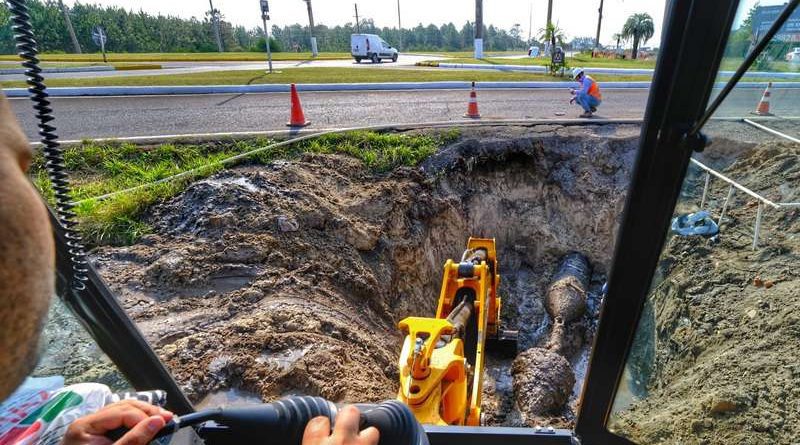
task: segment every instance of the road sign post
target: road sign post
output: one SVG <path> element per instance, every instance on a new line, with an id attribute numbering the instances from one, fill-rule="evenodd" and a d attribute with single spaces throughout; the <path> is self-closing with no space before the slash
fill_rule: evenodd
<path id="1" fill-rule="evenodd" d="M 267 55 L 268 59 L 268 75 L 273 73 L 272 59 L 269 34 L 267 22 L 269 19 L 269 9 L 268 0 L 260 0 L 260 2 L 262 13 L 262 17 Z"/>
<path id="2" fill-rule="evenodd" d="M 96 45 L 100 46 L 103 57 L 104 63 L 108 63 L 107 58 L 105 47 L 107 39 L 107 35 L 102 27 L 98 25 L 93 28 L 92 33 L 92 39 Z"/>

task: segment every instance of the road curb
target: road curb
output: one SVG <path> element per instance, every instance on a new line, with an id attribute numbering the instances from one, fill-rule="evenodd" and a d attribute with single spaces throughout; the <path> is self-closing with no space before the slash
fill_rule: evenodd
<path id="1" fill-rule="evenodd" d="M 269 84 L 265 85 L 170 86 L 130 86 L 108 87 L 54 87 L 46 89 L 51 97 L 146 96 L 177 95 L 222 94 L 273 93 L 289 93 L 290 84 Z M 443 82 L 368 83 L 332 84 L 297 84 L 298 92 L 335 92 L 358 91 L 409 91 L 432 90 L 470 90 L 472 82 L 464 81 L 447 81 Z M 561 81 L 509 82 L 476 82 L 476 87 L 480 90 L 503 89 L 562 89 L 574 86 L 573 82 Z M 630 82 L 603 82 L 601 86 L 605 89 L 650 89 L 650 81 L 632 81 Z M 26 88 L 11 88 L 4 91 L 7 97 L 27 97 L 29 93 Z M 768 82 L 740 82 L 736 88 L 765 88 Z M 773 89 L 800 88 L 800 82 L 773 83 Z M 714 86 L 719 89 L 725 84 L 721 82 Z"/>
<path id="2" fill-rule="evenodd" d="M 520 71 L 540 73 L 546 73 L 548 69 L 544 66 L 528 65 L 465 64 L 439 62 L 437 67 L 447 69 L 491 70 L 508 71 Z M 585 67 L 585 72 L 589 74 L 618 75 L 653 75 L 654 69 L 617 68 Z M 746 73 L 745 77 L 756 78 L 800 79 L 800 73 L 796 72 L 773 72 L 753 71 Z M 729 77 L 733 75 L 735 71 L 720 71 L 721 76 Z"/>
<path id="3" fill-rule="evenodd" d="M 268 85 L 223 85 L 201 86 L 130 86 L 108 87 L 53 87 L 46 89 L 51 97 L 102 96 L 186 95 L 199 94 L 235 94 L 258 93 L 289 93 L 290 84 L 270 84 Z M 444 82 L 368 83 L 338 84 L 297 84 L 298 92 L 333 92 L 356 91 L 408 91 L 431 90 L 467 90 L 471 88 L 471 82 L 463 81 L 448 81 Z M 571 83 L 556 81 L 545 81 L 541 82 L 480 82 L 475 85 L 480 89 L 557 89 L 570 87 Z M 651 82 L 607 82 L 602 85 L 607 88 L 635 88 L 644 89 L 649 88 Z M 11 88 L 3 91 L 9 97 L 24 97 L 28 95 L 27 88 Z"/>

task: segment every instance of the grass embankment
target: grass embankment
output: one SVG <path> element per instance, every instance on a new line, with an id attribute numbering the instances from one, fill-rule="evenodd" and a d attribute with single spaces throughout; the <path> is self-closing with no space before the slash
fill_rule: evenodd
<path id="1" fill-rule="evenodd" d="M 75 210 L 80 222 L 79 228 L 89 246 L 131 244 L 152 229 L 140 218 L 148 207 L 176 195 L 192 182 L 221 170 L 220 164 L 209 166 L 231 156 L 275 143 L 267 138 L 238 141 L 223 141 L 199 144 L 165 144 L 154 147 L 143 147 L 128 143 L 98 143 L 88 142 L 66 148 L 64 155 L 71 182 L 73 200 L 77 202 L 105 194 L 151 183 L 182 172 L 200 168 L 198 172 L 173 181 L 157 184 L 102 200 L 90 200 L 78 204 Z M 459 137 L 456 129 L 426 135 L 412 135 L 358 131 L 342 134 L 333 134 L 263 151 L 250 157 L 245 163 L 266 163 L 278 159 L 292 159 L 304 153 L 337 153 L 350 155 L 363 161 L 366 167 L 376 172 L 384 172 L 400 166 L 415 166 L 435 152 L 438 147 Z M 53 195 L 41 155 L 37 155 L 31 169 L 32 180 L 48 201 L 52 202 Z"/>
<path id="2" fill-rule="evenodd" d="M 123 62 L 166 62 L 170 61 L 179 62 L 241 61 L 263 61 L 266 57 L 265 53 L 257 52 L 225 52 L 221 53 L 107 53 L 108 63 Z M 274 61 L 324 60 L 347 59 L 351 58 L 350 53 L 321 53 L 314 59 L 310 53 L 303 53 L 277 52 L 272 54 Z M 90 62 L 103 63 L 102 54 L 98 53 L 78 54 L 63 54 L 42 54 L 38 57 L 44 62 Z M 0 60 L 13 61 L 19 60 L 17 55 L 0 55 Z"/>
<path id="3" fill-rule="evenodd" d="M 390 69 L 386 68 L 324 68 L 298 68 L 284 69 L 279 73 L 266 75 L 263 70 L 247 71 L 222 71 L 169 75 L 129 76 L 81 78 L 55 78 L 46 80 L 49 87 L 133 86 L 207 85 L 279 84 L 296 83 L 351 83 L 455 81 L 570 81 L 568 77 L 555 77 L 543 74 L 520 72 L 487 71 Z M 648 80 L 650 76 L 611 76 L 599 75 L 594 77 L 598 80 Z M 21 81 L 0 82 L 1 88 L 20 88 L 26 85 Z"/>

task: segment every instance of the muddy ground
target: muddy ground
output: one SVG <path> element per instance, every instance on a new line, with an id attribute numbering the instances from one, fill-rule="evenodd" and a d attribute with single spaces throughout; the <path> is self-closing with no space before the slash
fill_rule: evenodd
<path id="1" fill-rule="evenodd" d="M 756 203 L 740 193 L 735 193 L 718 242 L 689 237 L 671 237 L 662 256 L 659 271 L 629 365 L 626 384 L 629 392 L 612 421 L 612 428 L 640 443 L 660 444 L 796 444 L 800 435 L 800 269 L 800 209 L 767 210 L 762 225 L 760 247 L 752 249 Z M 773 142 L 759 145 L 735 144 L 713 145 L 699 158 L 775 202 L 800 202 L 800 145 Z M 694 211 L 700 201 L 704 177 L 695 172 L 685 186 L 679 210 Z M 718 217 L 729 188 L 720 181 L 712 181 L 707 209 Z"/>
<path id="2" fill-rule="evenodd" d="M 398 383 L 397 364 L 401 339 L 395 324 L 407 315 L 432 316 L 436 306 L 444 261 L 460 257 L 469 236 L 495 237 L 498 243 L 505 327 L 520 330 L 519 352 L 546 343 L 551 324 L 543 305 L 545 291 L 562 255 L 578 250 L 589 258 L 594 271 L 591 289 L 599 289 L 610 262 L 613 243 L 638 140 L 638 126 L 611 126 L 487 128 L 465 130 L 458 142 L 444 148 L 418 168 L 400 168 L 385 174 L 372 174 L 358 161 L 345 156 L 310 155 L 298 160 L 234 168 L 193 184 L 176 198 L 152 208 L 146 219 L 156 230 L 134 246 L 98 249 L 93 261 L 192 400 L 213 403 L 232 393 L 268 400 L 289 394 L 319 395 L 340 402 L 367 402 L 395 398 Z M 579 352 L 565 358 L 578 376 L 569 401 L 537 418 L 521 417 L 514 402 L 510 358 L 489 354 L 484 403 L 488 423 L 498 425 L 541 423 L 570 426 L 597 313 L 596 301 L 583 317 Z"/>
<path id="3" fill-rule="evenodd" d="M 235 168 L 195 184 L 172 200 L 152 208 L 146 217 L 157 232 L 130 247 L 104 248 L 93 252 L 94 262 L 193 401 L 208 405 L 269 400 L 287 394 L 320 395 L 338 401 L 377 401 L 395 396 L 400 338 L 394 324 L 406 315 L 433 315 L 444 260 L 459 256 L 469 235 L 498 238 L 505 327 L 521 331 L 518 359 L 489 354 L 483 405 L 489 425 L 545 424 L 571 426 L 600 303 L 597 294 L 608 268 L 639 132 L 633 126 L 535 127 L 466 129 L 460 141 L 443 149 L 420 168 L 402 168 L 386 174 L 373 174 L 352 158 L 337 156 L 309 156 L 296 161 Z M 717 243 L 700 238 L 669 238 L 611 424 L 614 430 L 643 444 L 794 444 L 800 435 L 799 357 L 798 211 L 766 211 L 758 251 L 751 248 L 756 206 L 737 193 Z M 716 121 L 708 131 L 718 140 L 699 159 L 777 201 L 800 201 L 800 150 L 741 124 Z M 567 358 L 552 360 L 535 347 L 545 348 L 554 328 L 544 306 L 545 294 L 562 255 L 576 250 L 588 256 L 593 269 L 587 313 L 579 321 L 583 327 L 579 350 Z M 71 381 L 99 381 L 125 386 L 106 364 L 94 366 L 82 358 L 99 356 L 98 349 L 75 335 L 60 335 L 75 328 L 75 322 L 56 313 L 42 374 L 61 373 Z M 684 189 L 678 212 L 697 211 L 704 177 L 694 170 Z M 707 207 L 717 218 L 728 187 L 714 180 Z M 562 404 L 544 415 L 531 417 L 521 412 L 544 401 Z M 521 374 L 533 363 L 558 375 Z M 559 397 L 535 399 L 526 394 L 548 388 Z M 566 403 L 560 390 L 575 380 Z"/>

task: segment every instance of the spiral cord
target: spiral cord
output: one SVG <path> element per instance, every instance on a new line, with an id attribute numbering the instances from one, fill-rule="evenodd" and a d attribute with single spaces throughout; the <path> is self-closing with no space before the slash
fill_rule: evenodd
<path id="1" fill-rule="evenodd" d="M 25 0 L 6 0 L 11 14 L 12 28 L 19 56 L 23 60 L 22 65 L 25 69 L 26 81 L 37 119 L 45 161 L 45 166 L 54 191 L 57 219 L 64 229 L 72 268 L 72 276 L 69 284 L 73 290 L 78 291 L 85 289 L 88 278 L 86 252 L 80 235 L 76 228 L 77 222 L 69 194 L 69 183 L 62 148 L 58 140 L 55 127 L 51 124 L 54 119 L 50 101 L 39 64 L 37 44 L 34 35 L 28 8 Z"/>

